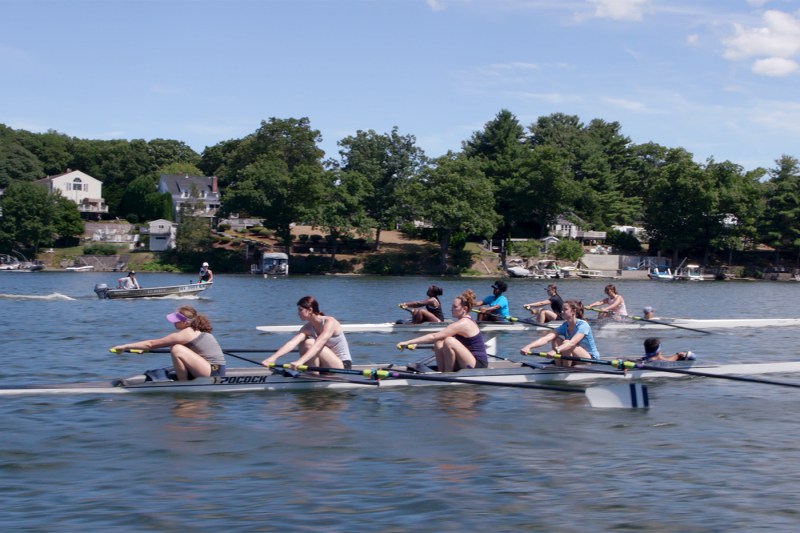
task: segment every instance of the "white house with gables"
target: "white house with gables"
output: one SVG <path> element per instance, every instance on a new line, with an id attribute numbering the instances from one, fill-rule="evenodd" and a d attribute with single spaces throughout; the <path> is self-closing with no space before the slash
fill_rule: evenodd
<path id="1" fill-rule="evenodd" d="M 53 193 L 57 190 L 66 198 L 76 203 L 80 213 L 88 217 L 94 215 L 99 219 L 102 214 L 108 213 L 108 209 L 102 197 L 102 182 L 95 178 L 81 171 L 68 169 L 65 173 L 54 176 L 50 176 L 33 182 L 48 188 L 48 192 Z"/>
<path id="2" fill-rule="evenodd" d="M 199 204 L 199 208 L 192 215 L 207 218 L 212 226 L 216 213 L 220 206 L 220 196 L 217 177 L 162 174 L 159 179 L 158 186 L 158 193 L 169 193 L 172 197 L 174 219 L 179 222 L 181 207 L 185 205 Z"/>
<path id="3" fill-rule="evenodd" d="M 164 251 L 176 248 L 176 239 L 177 225 L 170 221 L 163 219 L 159 219 L 149 222 L 149 250 L 156 252 Z"/>
<path id="4" fill-rule="evenodd" d="M 559 215 L 554 223 L 548 227 L 549 234 L 561 238 L 567 238 L 580 241 L 586 244 L 603 242 L 607 236 L 606 232 L 598 231 L 592 231 L 584 230 L 578 225 L 572 222 L 563 216 Z"/>

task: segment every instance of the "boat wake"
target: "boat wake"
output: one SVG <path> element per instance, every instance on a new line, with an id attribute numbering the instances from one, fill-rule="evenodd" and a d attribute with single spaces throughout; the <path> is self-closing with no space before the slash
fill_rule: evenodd
<path id="1" fill-rule="evenodd" d="M 58 301 L 72 301 L 76 299 L 66 295 L 58 293 L 53 293 L 48 295 L 29 295 L 7 294 L 0 294 L 0 299 L 21 300 L 35 300 Z"/>

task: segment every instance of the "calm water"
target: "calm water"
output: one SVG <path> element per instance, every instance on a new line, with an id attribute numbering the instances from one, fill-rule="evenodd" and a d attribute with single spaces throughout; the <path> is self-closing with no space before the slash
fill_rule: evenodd
<path id="1" fill-rule="evenodd" d="M 800 390 L 719 380 L 689 379 L 650 382 L 652 409 L 641 411 L 591 409 L 580 396 L 502 388 L 474 388 L 210 395 L 154 395 L 3 398 L 0 404 L 0 521 L 6 530 L 167 531 L 655 531 L 795 531 L 800 523 L 800 425 L 797 420 Z M 113 273 L 0 273 L 0 336 L 4 342 L 0 385 L 113 378 L 168 364 L 166 355 L 112 355 L 107 350 L 112 344 L 161 336 L 171 330 L 163 316 L 186 300 L 99 301 L 91 290 L 96 282 L 113 283 Z M 430 282 L 442 285 L 447 299 L 466 288 L 488 295 L 492 280 L 409 278 L 305 277 L 280 279 L 217 275 L 214 288 L 192 303 L 209 315 L 225 348 L 275 348 L 287 337 L 259 334 L 256 325 L 296 323 L 294 302 L 308 293 L 317 296 L 325 312 L 347 322 L 376 322 L 403 318 L 395 303 L 422 297 Z M 633 313 L 650 304 L 663 316 L 716 317 L 797 317 L 800 284 L 761 282 L 711 282 L 692 285 L 620 280 L 617 285 Z M 676 329 L 662 334 L 666 351 L 691 349 L 710 362 L 796 359 L 800 328 L 764 329 L 701 335 Z M 395 351 L 396 335 L 349 335 L 358 362 L 410 361 L 419 356 Z M 604 356 L 639 354 L 645 333 L 600 334 L 599 347 Z M 516 313 L 521 304 L 546 297 L 542 280 L 510 280 L 509 298 Z M 562 295 L 592 301 L 602 296 L 604 281 L 566 280 L 559 283 Z M 506 334 L 499 339 L 501 354 L 514 358 L 529 336 Z M 184 283 L 192 275 L 142 274 L 140 282 L 151 286 Z"/>

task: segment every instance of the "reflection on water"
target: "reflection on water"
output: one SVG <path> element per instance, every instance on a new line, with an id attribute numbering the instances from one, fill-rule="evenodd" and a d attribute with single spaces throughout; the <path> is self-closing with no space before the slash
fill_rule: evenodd
<path id="1" fill-rule="evenodd" d="M 795 420 L 800 390 L 708 379 L 677 379 L 652 382 L 650 411 L 590 409 L 581 395 L 497 387 L 457 386 L 212 394 L 166 394 L 95 397 L 6 398 L 0 404 L 0 520 L 11 529 L 47 531 L 56 518 L 61 529 L 244 531 L 583 531 L 620 530 L 665 531 L 796 530 L 799 500 L 794 463 L 800 448 L 800 427 Z M 36 296 L 4 299 L 0 333 L 4 343 L 2 384 L 75 381 L 130 375 L 169 363 L 165 354 L 109 354 L 109 345 L 161 336 L 170 329 L 163 316 L 175 310 L 175 300 L 100 301 L 91 290 L 96 283 L 109 281 L 100 274 L 44 274 L 19 277 L 0 276 L 0 293 Z M 491 282 L 481 279 L 421 278 L 294 277 L 276 280 L 218 274 L 213 288 L 195 304 L 210 317 L 223 347 L 278 348 L 291 335 L 262 335 L 255 325 L 297 323 L 294 302 L 308 293 L 318 297 L 325 312 L 347 322 L 386 322 L 401 318 L 395 304 L 414 297 L 432 283 L 444 287 L 446 298 L 472 287 L 481 295 Z M 703 318 L 796 316 L 800 284 L 742 283 L 663 284 L 615 281 L 631 310 L 652 304 L 660 314 Z M 797 359 L 800 328 L 760 328 L 701 335 L 685 331 L 658 330 L 669 351 L 690 349 L 709 362 L 750 362 L 756 346 L 760 361 Z M 423 354 L 396 351 L 394 344 L 402 338 L 393 334 L 349 335 L 355 361 L 406 364 Z M 603 355 L 638 354 L 647 332 L 627 331 L 602 336 L 597 342 Z M 511 306 L 540 299 L 548 280 L 508 280 Z M 562 280 L 558 290 L 566 298 L 597 299 L 605 282 Z M 518 349 L 539 333 L 498 335 L 500 354 L 519 360 Z M 147 274 L 148 286 L 183 283 L 185 274 Z M 740 305 L 742 301 L 763 303 L 757 307 Z M 56 292 L 73 300 L 52 299 Z"/>

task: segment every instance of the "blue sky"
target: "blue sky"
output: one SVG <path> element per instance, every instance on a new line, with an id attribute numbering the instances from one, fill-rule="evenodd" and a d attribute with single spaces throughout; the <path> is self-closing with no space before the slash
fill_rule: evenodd
<path id="1" fill-rule="evenodd" d="M 749 170 L 759 166 L 771 169 L 782 154 L 800 157 L 800 0 L 47 0 L 0 0 L 0 124 L 41 133 L 50 129 L 72 136 L 93 139 L 178 139 L 197 150 L 254 132 L 263 119 L 307 117 L 322 134 L 326 157 L 338 157 L 337 141 L 360 130 L 411 134 L 429 157 L 455 150 L 502 109 L 509 109 L 525 127 L 554 112 L 576 115 L 585 123 L 595 118 L 618 122 L 634 143 L 654 142 L 691 151 L 697 160 L 731 160 Z"/>

